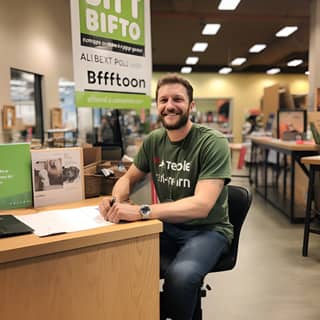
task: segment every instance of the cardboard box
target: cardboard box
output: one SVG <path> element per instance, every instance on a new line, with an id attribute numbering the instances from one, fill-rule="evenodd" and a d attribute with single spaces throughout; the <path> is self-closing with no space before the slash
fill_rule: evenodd
<path id="1" fill-rule="evenodd" d="M 102 195 L 111 195 L 113 186 L 116 182 L 129 168 L 131 164 L 130 162 L 112 161 L 98 161 L 89 164 L 84 167 L 85 193 L 86 198 L 96 197 Z M 114 174 L 113 176 L 104 176 L 101 170 L 103 168 L 112 170 Z"/>
<path id="2" fill-rule="evenodd" d="M 84 166 L 89 165 L 87 164 L 94 163 L 100 161 L 101 161 L 102 158 L 101 147 L 84 147 L 83 150 L 83 160 Z"/>

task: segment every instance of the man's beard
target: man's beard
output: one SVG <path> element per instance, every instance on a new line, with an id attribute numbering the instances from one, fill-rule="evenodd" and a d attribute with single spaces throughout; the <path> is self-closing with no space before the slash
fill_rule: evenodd
<path id="1" fill-rule="evenodd" d="M 164 116 L 160 115 L 159 118 L 163 126 L 168 130 L 175 130 L 179 129 L 183 127 L 187 124 L 189 117 L 189 113 L 188 111 L 182 114 L 181 114 L 179 119 L 176 123 L 172 124 L 170 124 L 166 123 L 165 118 Z"/>

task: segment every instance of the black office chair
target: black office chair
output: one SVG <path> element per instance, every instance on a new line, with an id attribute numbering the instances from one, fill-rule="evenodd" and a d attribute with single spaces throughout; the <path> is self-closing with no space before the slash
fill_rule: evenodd
<path id="1" fill-rule="evenodd" d="M 229 252 L 223 255 L 217 264 L 211 272 L 218 272 L 232 270 L 235 266 L 237 261 L 238 249 L 240 234 L 241 229 L 252 202 L 252 196 L 249 190 L 241 186 L 229 185 L 228 188 L 228 194 L 229 216 L 230 220 L 234 227 L 234 236 Z M 201 299 L 206 296 L 207 290 L 211 290 L 210 285 L 202 286 L 200 291 L 196 308 L 193 318 L 193 320 L 201 320 L 202 316 Z"/>

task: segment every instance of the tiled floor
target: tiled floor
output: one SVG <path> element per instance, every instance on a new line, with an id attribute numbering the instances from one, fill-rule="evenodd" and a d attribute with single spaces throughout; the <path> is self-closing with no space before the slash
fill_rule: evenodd
<path id="1" fill-rule="evenodd" d="M 255 195 L 253 190 L 253 203 L 242 231 L 239 250 L 238 263 L 235 269 L 227 272 L 207 275 L 206 282 L 213 288 L 203 300 L 204 320 L 222 319 L 229 320 L 320 320 L 320 236 L 312 234 L 310 238 L 309 257 L 302 257 L 303 224 L 290 224 L 287 218 L 269 204 L 265 203 L 259 195 Z M 245 178 L 234 178 L 231 183 L 249 186 Z"/>

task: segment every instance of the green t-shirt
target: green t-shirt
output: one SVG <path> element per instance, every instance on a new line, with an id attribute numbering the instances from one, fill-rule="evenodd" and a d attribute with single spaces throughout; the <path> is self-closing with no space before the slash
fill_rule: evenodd
<path id="1" fill-rule="evenodd" d="M 231 171 L 230 164 L 230 153 L 227 140 L 222 133 L 197 124 L 193 124 L 191 129 L 187 136 L 181 141 L 175 142 L 170 141 L 165 129 L 162 128 L 152 131 L 145 140 L 134 160 L 136 167 L 146 173 L 151 172 L 157 193 L 160 202 L 174 201 L 194 195 L 196 185 L 199 180 L 208 179 L 225 179 L 225 185 L 221 193 L 214 206 L 211 210 L 207 218 L 201 219 L 191 219 L 183 224 L 187 227 L 195 225 L 198 227 L 206 229 L 212 229 L 222 233 L 231 241 L 233 234 L 233 227 L 229 221 L 228 214 L 228 196 L 226 184 L 230 182 Z"/>

